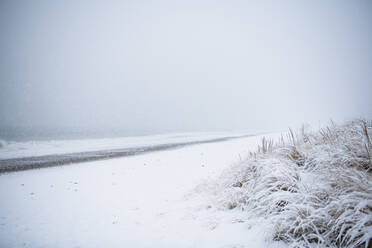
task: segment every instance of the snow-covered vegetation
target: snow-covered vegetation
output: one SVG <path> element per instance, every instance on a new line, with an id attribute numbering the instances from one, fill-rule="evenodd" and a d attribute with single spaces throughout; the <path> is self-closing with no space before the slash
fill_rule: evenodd
<path id="1" fill-rule="evenodd" d="M 215 207 L 229 211 L 242 211 L 246 213 L 247 219 L 260 219 L 272 226 L 271 239 L 283 241 L 293 247 L 316 247 L 320 246 L 329 247 L 370 247 L 372 236 L 372 165 L 371 159 L 372 153 L 371 135 L 372 122 L 364 120 L 355 120 L 342 125 L 332 123 L 327 127 L 315 132 L 311 131 L 305 126 L 297 132 L 291 130 L 277 141 L 263 139 L 257 151 L 241 162 L 224 171 L 219 179 L 208 189 L 213 189 L 213 202 Z"/>

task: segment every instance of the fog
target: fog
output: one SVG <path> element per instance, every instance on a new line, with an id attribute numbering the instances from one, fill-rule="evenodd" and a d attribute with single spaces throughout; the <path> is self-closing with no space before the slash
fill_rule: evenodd
<path id="1" fill-rule="evenodd" d="M 372 48 L 372 1 L 125 1 L 0 1 L 0 127 L 19 127 L 42 130 L 47 128 L 144 130 L 155 132 L 242 130 L 261 131 L 280 130 L 303 123 L 318 125 L 330 119 L 341 121 L 354 117 L 372 118 Z"/>

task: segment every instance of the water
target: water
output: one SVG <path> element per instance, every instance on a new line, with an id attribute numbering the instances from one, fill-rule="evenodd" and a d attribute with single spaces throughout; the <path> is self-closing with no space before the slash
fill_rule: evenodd
<path id="1" fill-rule="evenodd" d="M 8 142 L 11 141 L 21 142 L 30 141 L 37 141 L 60 140 L 73 140 L 90 139 L 109 138 L 122 137 L 126 137 L 157 134 L 166 132 L 166 131 L 142 130 L 114 128 L 52 128 L 48 127 L 38 128 L 34 127 L 30 128 L 24 127 L 0 127 L 0 140 Z"/>

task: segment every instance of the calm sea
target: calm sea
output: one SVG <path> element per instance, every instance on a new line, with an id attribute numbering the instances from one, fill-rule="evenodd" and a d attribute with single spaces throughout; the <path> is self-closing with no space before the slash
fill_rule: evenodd
<path id="1" fill-rule="evenodd" d="M 17 142 L 26 141 L 53 140 L 80 139 L 110 138 L 119 137 L 137 136 L 144 135 L 149 135 L 163 133 L 168 131 L 140 130 L 132 130 L 116 128 L 101 128 L 97 129 L 89 128 L 38 128 L 13 127 L 0 127 L 0 140 L 11 141 L 19 141 Z"/>

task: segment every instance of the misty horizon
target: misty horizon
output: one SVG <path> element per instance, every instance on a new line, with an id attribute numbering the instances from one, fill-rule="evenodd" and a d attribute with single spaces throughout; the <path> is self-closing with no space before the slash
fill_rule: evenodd
<path id="1" fill-rule="evenodd" d="M 120 135 L 126 132 L 140 134 L 170 132 L 242 130 L 253 131 L 277 131 L 307 123 L 317 126 L 332 119 L 339 122 L 356 117 L 372 118 L 371 81 L 372 52 L 370 48 L 372 41 L 372 4 L 368 1 L 283 1 L 279 2 L 269 1 L 232 2 L 194 1 L 183 2 L 163 1 L 155 3 L 143 1 L 66 1 L 62 2 L 36 1 L 0 1 L 0 52 L 0 130 L 16 129 L 38 133 L 57 129 L 67 136 L 77 132 L 94 134 L 94 130 Z"/>

